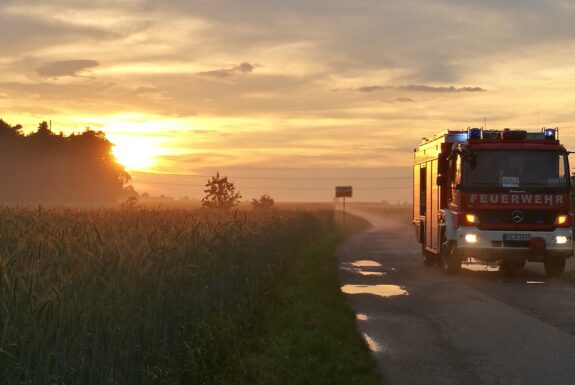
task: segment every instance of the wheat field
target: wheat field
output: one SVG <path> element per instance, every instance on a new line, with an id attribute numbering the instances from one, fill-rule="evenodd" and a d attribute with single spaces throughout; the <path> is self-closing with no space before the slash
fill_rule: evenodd
<path id="1" fill-rule="evenodd" d="M 333 228 L 333 213 L 328 211 L 311 213 L 289 210 L 258 212 L 239 211 L 220 213 L 204 210 L 134 208 L 114 209 L 106 208 L 96 209 L 57 207 L 0 207 L 0 384 L 170 384 L 195 382 L 210 376 L 226 348 L 219 335 L 229 334 L 243 315 L 261 301 L 266 290 L 281 271 L 282 263 L 294 250 Z"/>

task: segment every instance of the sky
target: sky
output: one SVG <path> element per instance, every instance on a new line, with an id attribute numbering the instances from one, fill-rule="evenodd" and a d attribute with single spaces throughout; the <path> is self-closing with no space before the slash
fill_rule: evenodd
<path id="1" fill-rule="evenodd" d="M 233 180 L 246 201 L 267 193 L 279 201 L 332 201 L 336 185 L 353 185 L 355 201 L 411 201 L 411 167 L 413 149 L 422 139 L 444 130 L 470 127 L 539 129 L 543 127 L 560 127 L 560 138 L 569 149 L 575 149 L 575 22 L 575 3 L 565 0 L 357 0 L 278 1 L 274 0 L 91 0 L 16 1 L 0 0 L 0 117 L 11 124 L 22 124 L 27 132 L 35 130 L 41 120 L 51 120 L 54 132 L 75 133 L 88 127 L 103 131 L 115 145 L 114 154 L 128 169 L 138 192 L 201 199 L 204 182 L 217 171 Z"/>

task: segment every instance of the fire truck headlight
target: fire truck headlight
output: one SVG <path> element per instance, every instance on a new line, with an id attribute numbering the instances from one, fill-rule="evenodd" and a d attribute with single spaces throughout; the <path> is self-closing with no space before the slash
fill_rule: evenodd
<path id="1" fill-rule="evenodd" d="M 466 234 L 465 237 L 465 241 L 469 243 L 476 243 L 478 239 L 478 236 L 475 234 Z"/>
<path id="2" fill-rule="evenodd" d="M 571 241 L 571 237 L 565 236 L 556 236 L 555 238 L 555 242 L 558 244 L 565 244 Z"/>
<path id="3" fill-rule="evenodd" d="M 559 225 L 563 225 L 567 224 L 569 218 L 568 215 L 560 215 L 556 217 L 555 224 Z"/>
<path id="4" fill-rule="evenodd" d="M 479 223 L 479 219 L 477 215 L 473 214 L 467 214 L 466 213 L 465 218 L 467 222 L 467 223 L 472 224 L 477 224 Z"/>

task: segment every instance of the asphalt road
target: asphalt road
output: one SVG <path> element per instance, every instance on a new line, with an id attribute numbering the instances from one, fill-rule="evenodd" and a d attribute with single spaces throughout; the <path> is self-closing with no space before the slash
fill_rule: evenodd
<path id="1" fill-rule="evenodd" d="M 487 271 L 482 266 L 468 266 L 457 276 L 449 276 L 438 269 L 425 267 L 411 227 L 405 224 L 387 223 L 382 217 L 356 212 L 370 221 L 374 227 L 349 239 L 339 250 L 341 285 L 357 317 L 358 327 L 369 346 L 384 384 L 531 384 L 544 385 L 575 384 L 575 288 L 558 278 L 546 278 L 540 264 L 530 263 L 510 277 L 505 277 L 494 269 Z M 567 265 L 567 271 L 575 271 L 575 257 Z"/>

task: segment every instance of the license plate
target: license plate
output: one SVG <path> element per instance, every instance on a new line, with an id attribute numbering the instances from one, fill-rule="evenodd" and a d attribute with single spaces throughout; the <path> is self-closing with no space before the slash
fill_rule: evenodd
<path id="1" fill-rule="evenodd" d="M 531 237 L 531 234 L 503 234 L 503 241 L 529 241 Z"/>

